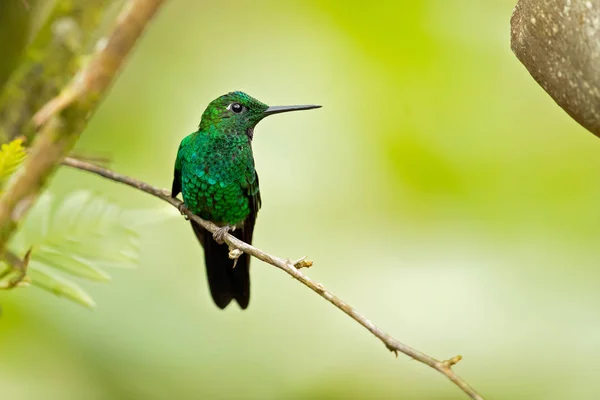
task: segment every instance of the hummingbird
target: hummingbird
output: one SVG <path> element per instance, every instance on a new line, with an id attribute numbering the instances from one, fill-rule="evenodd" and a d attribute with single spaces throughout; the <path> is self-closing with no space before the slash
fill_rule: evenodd
<path id="1" fill-rule="evenodd" d="M 241 91 L 235 91 L 221 96 L 211 102 L 202 115 L 198 130 L 182 139 L 177 153 L 171 194 L 173 198 L 182 193 L 184 205 L 193 213 L 220 226 L 214 235 L 192 220 L 191 225 L 196 236 L 203 248 L 207 277 L 212 299 L 219 308 L 224 309 L 234 298 L 242 309 L 246 309 L 249 303 L 250 291 L 249 269 L 250 257 L 244 253 L 236 260 L 230 259 L 228 246 L 223 241 L 225 235 L 230 232 L 238 239 L 251 244 L 257 214 L 261 206 L 259 183 L 252 150 L 252 142 L 256 125 L 267 116 L 287 112 L 321 108 L 317 105 L 269 106 Z"/>

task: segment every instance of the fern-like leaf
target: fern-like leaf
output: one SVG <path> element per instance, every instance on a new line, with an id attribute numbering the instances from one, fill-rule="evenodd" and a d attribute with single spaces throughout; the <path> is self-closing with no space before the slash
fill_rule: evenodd
<path id="1" fill-rule="evenodd" d="M 36 261 L 32 261 L 29 267 L 28 275 L 33 285 L 48 291 L 58 296 L 64 297 L 88 308 L 95 308 L 95 301 L 81 288 L 73 282 L 65 278 L 58 275 L 48 267 Z"/>
<path id="2" fill-rule="evenodd" d="M 155 210 L 125 210 L 101 197 L 84 190 L 71 193 L 57 206 L 49 193 L 44 194 L 31 211 L 24 225 L 11 244 L 11 248 L 23 252 L 32 247 L 31 260 L 28 274 L 31 284 L 72 300 L 87 307 L 93 307 L 94 303 L 90 296 L 81 288 L 61 274 L 73 276 L 95 281 L 108 281 L 111 277 L 102 269 L 106 267 L 134 267 L 137 263 L 139 255 L 139 241 L 137 228 L 146 223 L 163 219 L 172 215 Z M 131 224 L 134 219 L 137 223 Z"/>

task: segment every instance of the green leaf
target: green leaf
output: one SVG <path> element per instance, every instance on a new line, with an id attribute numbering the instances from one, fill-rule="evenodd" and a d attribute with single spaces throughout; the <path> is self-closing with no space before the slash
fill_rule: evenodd
<path id="1" fill-rule="evenodd" d="M 27 242 L 35 247 L 31 257 L 73 275 L 93 280 L 105 281 L 109 280 L 109 275 L 100 269 L 100 266 L 123 267 L 135 267 L 139 257 L 139 243 L 138 232 L 128 226 L 125 210 L 103 198 L 86 191 L 76 191 L 67 196 L 54 213 L 48 212 L 49 206 L 47 201 L 39 207 L 44 211 L 33 215 L 51 215 L 45 229 L 41 229 L 35 223 L 24 226 L 24 233 L 27 239 L 37 239 Z"/>
<path id="2" fill-rule="evenodd" d="M 75 301 L 88 307 L 93 306 L 93 300 L 78 286 L 67 278 L 71 276 L 101 282 L 110 281 L 109 274 L 104 271 L 103 267 L 136 267 L 139 257 L 139 243 L 138 230 L 153 219 L 152 210 L 125 210 L 102 197 L 81 189 L 70 194 L 61 202 L 57 203 L 51 194 L 45 193 L 33 208 L 23 226 L 11 243 L 11 247 L 20 254 L 32 248 L 30 269 L 29 273 L 32 284 Z M 169 214 L 156 209 L 154 222 L 164 220 Z"/>
<path id="3" fill-rule="evenodd" d="M 2 144 L 0 148 L 0 187 L 4 187 L 4 186 L 8 179 L 17 169 L 26 157 L 26 150 L 22 145 L 23 139 L 18 138 L 6 144 Z"/>
<path id="4" fill-rule="evenodd" d="M 36 286 L 52 293 L 58 296 L 64 297 L 76 302 L 86 307 L 91 309 L 95 307 L 95 303 L 89 295 L 75 283 L 53 274 L 43 266 L 35 262 L 31 262 L 29 266 L 28 275 L 31 281 L 32 285 Z"/>
<path id="5" fill-rule="evenodd" d="M 49 266 L 51 266 L 69 274 L 91 280 L 105 282 L 110 281 L 110 276 L 101 269 L 94 266 L 92 261 L 86 259 L 80 256 L 69 254 L 65 254 L 52 247 L 42 245 L 32 254 L 33 258 Z"/>

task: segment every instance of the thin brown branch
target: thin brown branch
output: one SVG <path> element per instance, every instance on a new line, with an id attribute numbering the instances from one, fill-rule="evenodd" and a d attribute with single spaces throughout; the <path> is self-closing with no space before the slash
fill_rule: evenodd
<path id="1" fill-rule="evenodd" d="M 351 306 L 329 291 L 321 284 L 312 280 L 302 273 L 299 268 L 311 266 L 313 263 L 302 258 L 294 262 L 274 256 L 244 242 L 228 234 L 224 240 L 231 248 L 230 257 L 240 256 L 236 251 L 241 251 L 276 267 L 284 271 L 335 306 L 365 328 L 384 343 L 385 347 L 396 354 L 400 352 L 437 370 L 453 382 L 470 397 L 477 400 L 484 400 L 481 396 L 452 370 L 453 366 L 461 360 L 462 356 L 456 356 L 448 360 L 441 361 L 398 341 L 377 326 Z M 66 158 L 62 164 L 78 169 L 93 173 L 116 182 L 122 183 L 155 196 L 171 204 L 189 218 L 198 223 L 210 232 L 215 233 L 218 227 L 211 222 L 201 219 L 186 208 L 180 200 L 171 197 L 168 190 L 158 188 L 133 178 L 125 176 L 108 169 L 83 161 L 72 158 Z"/>
<path id="2" fill-rule="evenodd" d="M 145 27 L 165 0 L 131 0 L 124 6 L 110 34 L 98 41 L 97 50 L 89 61 L 77 74 L 68 86 L 56 97 L 48 102 L 33 118 L 40 131 L 30 150 L 29 156 L 19 171 L 12 177 L 0 198 L 0 255 L 4 252 L 6 244 L 16 229 L 18 224 L 34 203 L 39 193 L 65 156 L 71 151 L 94 111 L 114 80 L 127 56 L 143 32 Z"/>
<path id="3" fill-rule="evenodd" d="M 27 278 L 27 272 L 31 254 L 31 249 L 29 249 L 22 260 L 19 256 L 10 251 L 6 251 L 3 257 L 5 262 L 8 266 L 8 268 L 0 274 L 0 281 L 10 274 L 14 271 L 17 271 L 16 276 L 6 282 L 0 282 L 0 290 L 8 290 L 20 286 L 26 286 L 30 283 Z"/>

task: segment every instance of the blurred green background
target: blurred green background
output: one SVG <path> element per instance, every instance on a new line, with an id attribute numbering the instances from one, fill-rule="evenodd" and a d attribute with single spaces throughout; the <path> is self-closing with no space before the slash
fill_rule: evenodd
<path id="1" fill-rule="evenodd" d="M 263 199 L 254 244 L 274 254 L 294 259 L 307 254 L 316 264 L 307 272 L 401 341 L 441 359 L 463 354 L 456 371 L 488 399 L 599 399 L 600 383 L 595 374 L 600 353 L 600 267 L 600 182 L 600 141 L 571 120 L 531 78 L 509 49 L 509 20 L 515 0 L 343 1 L 170 1 L 156 18 L 78 144 L 80 151 L 110 155 L 114 169 L 163 187 L 170 187 L 175 154 L 181 138 L 194 130 L 205 107 L 213 98 L 232 90 L 243 90 L 271 105 L 320 103 L 322 110 L 274 117 L 262 122 L 255 132 L 254 150 Z M 188 224 L 173 211 L 171 218 L 151 224 L 141 232 L 141 263 L 137 270 L 111 270 L 113 281 L 108 285 L 83 284 L 99 305 L 93 312 L 33 288 L 0 293 L 0 397 L 13 400 L 46 399 L 466 399 L 444 376 L 404 356 L 395 359 L 377 339 L 316 295 L 271 266 L 253 261 L 251 304 L 245 313 L 232 305 L 223 313 L 212 304 L 207 288 L 201 250 Z M 149 196 L 81 172 L 62 169 L 49 189 L 59 195 L 81 188 L 97 190 L 127 208 L 153 207 L 162 214 L 167 206 Z M 3 66 L 10 65 L 26 26 L 2 24 Z M 9 0 L 0 21 L 23 20 L 21 1 Z"/>

